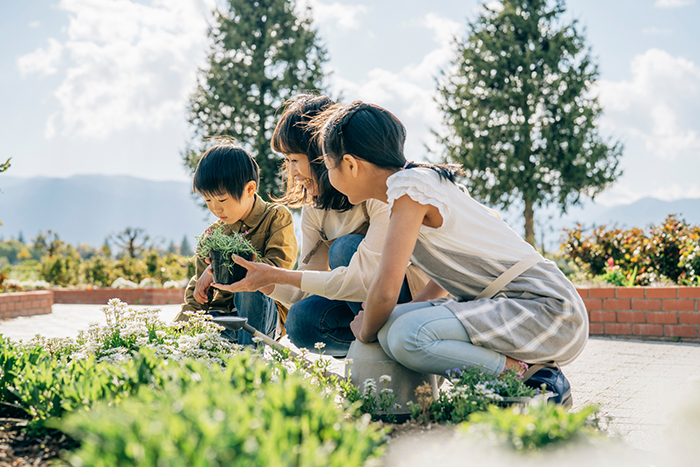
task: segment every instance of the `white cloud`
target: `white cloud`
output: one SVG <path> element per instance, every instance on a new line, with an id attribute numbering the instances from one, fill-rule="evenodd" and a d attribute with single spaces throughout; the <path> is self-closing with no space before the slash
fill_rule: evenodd
<path id="1" fill-rule="evenodd" d="M 678 8 L 687 6 L 695 3 L 695 0 L 656 0 L 654 6 L 658 8 Z"/>
<path id="2" fill-rule="evenodd" d="M 632 77 L 631 81 L 621 81 L 617 82 L 602 80 L 598 83 L 601 103 L 605 111 L 605 117 L 601 120 L 604 125 L 615 131 L 626 133 L 630 138 L 643 140 L 648 152 L 657 158 L 669 160 L 688 157 L 698 157 L 700 150 L 700 135 L 697 130 L 700 126 L 700 122 L 696 110 L 700 105 L 700 68 L 689 60 L 679 57 L 674 57 L 662 50 L 652 49 L 634 58 L 631 65 Z"/>
<path id="3" fill-rule="evenodd" d="M 31 28 L 36 28 L 40 26 L 40 22 L 38 21 L 33 21 L 28 24 L 28 26 Z"/>
<path id="4" fill-rule="evenodd" d="M 314 19 L 317 23 L 333 23 L 341 29 L 346 30 L 356 29 L 360 27 L 360 17 L 369 11 L 368 7 L 361 4 L 347 5 L 336 2 L 328 4 L 315 0 L 307 0 L 307 4 L 312 7 Z M 301 2 L 300 7 L 304 6 Z"/>
<path id="5" fill-rule="evenodd" d="M 58 65 L 61 59 L 63 49 L 63 45 L 55 39 L 50 38 L 48 48 L 44 49 L 40 48 L 17 59 L 17 65 L 22 76 L 37 73 L 48 75 L 55 74 L 58 70 Z"/>
<path id="6" fill-rule="evenodd" d="M 58 132 L 66 137 L 105 138 L 111 134 L 130 127 L 146 131 L 161 128 L 165 123 L 183 120 L 187 96 L 193 89 L 197 67 L 201 65 L 206 51 L 206 32 L 209 16 L 215 5 L 215 0 L 191 0 L 175 2 L 156 0 L 145 2 L 134 0 L 118 0 L 107 2 L 100 0 L 61 0 L 59 8 L 68 12 L 67 38 L 62 45 L 56 41 L 49 50 L 63 50 L 67 59 L 65 78 L 54 93 L 61 106 L 59 114 L 51 117 L 46 125 L 45 136 L 50 137 Z M 37 64 L 41 49 L 21 58 L 25 70 L 31 70 L 31 64 Z"/>
<path id="7" fill-rule="evenodd" d="M 420 63 L 408 65 L 397 72 L 376 68 L 367 73 L 367 78 L 359 83 L 346 80 L 336 74 L 332 76 L 333 86 L 338 90 L 342 89 L 346 96 L 383 106 L 395 113 L 408 129 L 408 133 L 405 151 L 408 158 L 418 160 L 426 160 L 424 144 L 432 145 L 435 139 L 429 130 L 439 128 L 442 121 L 441 115 L 433 98 L 435 85 L 434 80 L 440 70 L 447 66 L 453 57 L 453 38 L 461 32 L 461 25 L 454 20 L 430 13 L 421 22 L 423 27 L 431 31 L 437 47 L 422 57 Z"/>

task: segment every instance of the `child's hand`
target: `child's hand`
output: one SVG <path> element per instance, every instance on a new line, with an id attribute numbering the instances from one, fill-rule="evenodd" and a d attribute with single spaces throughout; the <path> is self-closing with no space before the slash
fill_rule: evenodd
<path id="1" fill-rule="evenodd" d="M 208 301 L 208 292 L 213 282 L 213 278 L 211 270 L 211 266 L 208 266 L 204 271 L 199 278 L 196 283 L 194 292 L 193 296 L 196 301 L 201 304 L 206 304 Z"/>
<path id="2" fill-rule="evenodd" d="M 370 341 L 363 340 L 362 335 L 362 329 L 364 318 L 365 311 L 364 308 L 364 302 L 363 307 L 356 316 L 350 324 L 350 327 L 357 340 L 364 343 L 368 343 Z"/>
<path id="3" fill-rule="evenodd" d="M 241 280 L 230 285 L 216 284 L 212 285 L 218 289 L 232 292 L 259 291 L 266 293 L 271 293 L 270 284 L 274 289 L 274 276 L 276 268 L 267 264 L 255 262 L 255 255 L 252 261 L 248 261 L 237 255 L 232 255 L 232 257 L 237 264 L 247 268 L 247 275 Z"/>

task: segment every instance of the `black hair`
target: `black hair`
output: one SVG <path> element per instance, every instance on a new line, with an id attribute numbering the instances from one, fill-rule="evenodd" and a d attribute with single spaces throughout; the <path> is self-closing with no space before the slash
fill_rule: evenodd
<path id="1" fill-rule="evenodd" d="M 323 112 L 311 124 L 320 137 L 325 155 L 337 165 L 345 154 L 350 154 L 381 168 L 394 169 L 426 167 L 436 171 L 442 178 L 454 183 L 458 176 L 465 175 L 459 164 L 430 164 L 407 162 L 404 155 L 404 144 L 406 136 L 406 128 L 390 111 L 375 105 L 357 101 L 348 106 L 337 104 Z"/>
<path id="2" fill-rule="evenodd" d="M 259 168 L 257 163 L 250 154 L 243 149 L 230 143 L 222 143 L 212 147 L 203 155 L 198 164 L 193 177 L 193 192 L 205 195 L 222 195 L 227 194 L 237 200 L 241 199 L 246 185 L 249 181 L 254 181 L 256 185 L 256 191 L 259 184 Z"/>
<path id="3" fill-rule="evenodd" d="M 271 147 L 273 151 L 288 155 L 293 154 L 303 154 L 307 156 L 312 176 L 316 184 L 318 192 L 316 196 L 310 197 L 306 189 L 290 177 L 288 164 L 285 160 L 282 170 L 286 186 L 284 195 L 275 201 L 293 208 L 300 207 L 306 203 L 312 203 L 317 209 L 345 211 L 353 207 L 346 196 L 334 188 L 330 183 L 327 170 L 323 161 L 321 148 L 312 130 L 308 127 L 308 123 L 324 110 L 335 104 L 329 97 L 312 94 L 300 94 L 282 104 L 284 109 L 274 131 L 271 142 Z"/>

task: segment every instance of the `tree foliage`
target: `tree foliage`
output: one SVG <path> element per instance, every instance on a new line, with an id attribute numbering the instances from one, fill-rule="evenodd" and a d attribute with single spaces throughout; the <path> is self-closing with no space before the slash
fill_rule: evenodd
<path id="1" fill-rule="evenodd" d="M 128 227 L 123 231 L 116 234 L 112 237 L 115 244 L 122 249 L 122 252 L 130 258 L 137 258 L 143 251 L 147 249 L 147 245 L 150 238 L 142 228 L 134 228 Z"/>
<path id="2" fill-rule="evenodd" d="M 485 6 L 485 11 L 469 25 L 468 38 L 457 42 L 457 55 L 452 67 L 442 78 L 438 87 L 437 103 L 444 114 L 446 133 L 437 136 L 445 148 L 444 159 L 464 164 L 467 174 L 466 183 L 473 195 L 489 204 L 505 208 L 518 199 L 524 206 L 526 240 L 534 244 L 534 208 L 554 201 L 564 213 L 568 206 L 579 204 L 582 195 L 594 197 L 619 177 L 618 161 L 622 151 L 622 144 L 601 138 L 595 124 L 602 110 L 596 97 L 591 95 L 591 88 L 598 76 L 598 71 L 575 21 L 564 25 L 561 17 L 566 9 L 563 0 L 552 3 L 545 0 L 502 0 L 499 8 Z"/>
<path id="3" fill-rule="evenodd" d="M 322 67 L 327 58 L 325 49 L 321 45 L 313 28 L 310 9 L 300 16 L 296 11 L 294 0 L 228 0 L 228 11 L 215 11 L 213 25 L 208 32 L 211 42 L 207 68 L 200 71 L 197 88 L 190 98 L 189 109 L 189 122 L 195 127 L 195 138 L 183 154 L 184 164 L 193 172 L 206 147 L 208 137 L 228 136 L 252 152 L 260 167 L 260 194 L 266 197 L 269 193 L 280 195 L 279 167 L 281 158 L 273 153 L 270 147 L 276 110 L 283 102 L 297 93 L 322 88 L 324 73 Z"/>

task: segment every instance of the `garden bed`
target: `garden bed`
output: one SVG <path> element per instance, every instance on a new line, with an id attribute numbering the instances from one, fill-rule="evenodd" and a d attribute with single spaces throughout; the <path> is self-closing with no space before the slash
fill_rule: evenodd
<path id="1" fill-rule="evenodd" d="M 128 289 L 110 288 L 106 287 L 104 288 L 80 289 L 53 289 L 53 303 L 72 304 L 106 304 L 110 299 L 115 298 L 133 305 L 154 305 L 179 304 L 184 302 L 184 290 L 179 288 L 138 288 Z"/>
<path id="2" fill-rule="evenodd" d="M 591 335 L 682 342 L 700 342 L 700 287 L 609 287 L 607 288 L 577 288 L 588 310 Z"/>
<path id="3" fill-rule="evenodd" d="M 0 293 L 0 319 L 7 319 L 24 316 L 47 314 L 51 313 L 51 307 L 54 302 L 53 291 L 31 291 L 29 292 L 22 292 Z"/>

